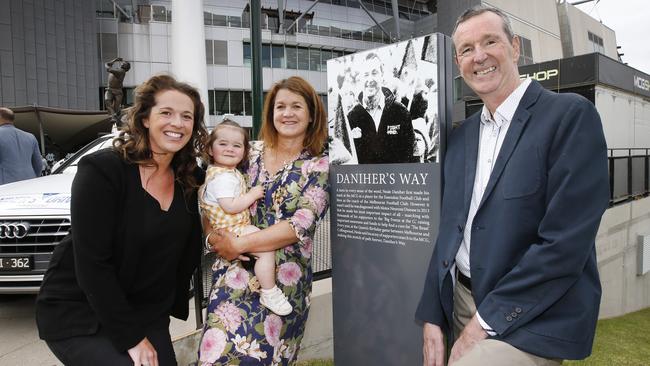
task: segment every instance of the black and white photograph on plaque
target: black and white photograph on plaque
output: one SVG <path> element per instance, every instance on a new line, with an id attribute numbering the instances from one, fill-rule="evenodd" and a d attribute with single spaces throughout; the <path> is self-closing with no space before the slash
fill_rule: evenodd
<path id="1" fill-rule="evenodd" d="M 329 60 L 327 65 L 328 89 L 328 106 L 330 146 L 330 161 L 334 164 L 365 164 L 438 162 L 439 134 L 436 35 L 429 35 L 390 45 Z"/>

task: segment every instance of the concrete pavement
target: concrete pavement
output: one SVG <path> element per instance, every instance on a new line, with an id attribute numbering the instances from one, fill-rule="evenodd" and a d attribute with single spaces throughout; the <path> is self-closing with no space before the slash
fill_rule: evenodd
<path id="1" fill-rule="evenodd" d="M 36 295 L 0 295 L 0 366 L 58 366 L 62 365 L 50 351 L 46 344 L 38 338 L 34 315 Z M 332 326 L 331 279 L 325 279 L 314 283 L 311 304 L 310 315 L 307 323 L 299 359 L 322 358 L 332 358 Z M 193 298 L 190 302 L 190 315 L 187 321 L 182 321 L 172 318 L 170 325 L 170 332 L 173 339 L 179 365 L 186 366 L 190 361 L 195 361 L 199 335 L 196 331 L 196 324 Z"/>

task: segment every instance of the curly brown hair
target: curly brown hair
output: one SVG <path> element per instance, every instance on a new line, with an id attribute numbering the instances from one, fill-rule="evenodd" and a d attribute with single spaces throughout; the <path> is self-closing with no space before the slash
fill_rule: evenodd
<path id="1" fill-rule="evenodd" d="M 135 98 L 134 104 L 129 110 L 127 116 L 128 122 L 121 130 L 118 136 L 113 143 L 114 147 L 126 161 L 147 166 L 158 166 L 153 157 L 148 134 L 148 130 L 144 125 L 144 120 L 149 117 L 152 109 L 156 104 L 156 95 L 164 91 L 175 90 L 186 95 L 192 100 L 194 107 L 194 121 L 190 141 L 179 151 L 175 153 L 171 163 L 176 179 L 183 186 L 186 196 L 199 186 L 194 174 L 197 164 L 197 159 L 205 149 L 208 134 L 204 124 L 204 109 L 198 90 L 186 83 L 178 81 L 170 75 L 155 75 L 136 88 L 134 92 Z"/>
<path id="2" fill-rule="evenodd" d="M 278 133 L 274 125 L 273 119 L 275 99 L 279 90 L 285 89 L 303 97 L 307 105 L 312 122 L 308 124 L 306 135 L 303 144 L 306 149 L 314 156 L 319 156 L 323 153 L 327 139 L 327 121 L 325 109 L 321 99 L 314 89 L 307 81 L 300 77 L 293 76 L 286 79 L 281 80 L 274 84 L 266 97 L 263 110 L 263 121 L 261 129 L 260 138 L 267 146 L 274 147 L 277 143 L 278 137 Z"/>

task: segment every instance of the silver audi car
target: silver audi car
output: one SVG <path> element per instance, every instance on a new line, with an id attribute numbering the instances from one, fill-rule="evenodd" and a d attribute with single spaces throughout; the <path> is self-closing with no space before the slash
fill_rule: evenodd
<path id="1" fill-rule="evenodd" d="M 79 159 L 88 153 L 111 146 L 114 135 L 106 135 L 95 140 L 64 161 L 55 165 L 51 175 L 0 185 L 0 294 L 34 293 L 38 291 L 54 248 L 70 231 L 70 193 L 72 181 L 76 172 Z"/>

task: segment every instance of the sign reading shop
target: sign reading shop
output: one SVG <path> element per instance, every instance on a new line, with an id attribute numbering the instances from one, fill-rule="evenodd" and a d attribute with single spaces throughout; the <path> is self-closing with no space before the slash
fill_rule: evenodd
<path id="1" fill-rule="evenodd" d="M 524 79 L 528 77 L 537 81 L 542 82 L 558 76 L 559 75 L 559 71 L 556 67 L 555 69 L 544 70 L 520 75 L 520 79 Z"/>

